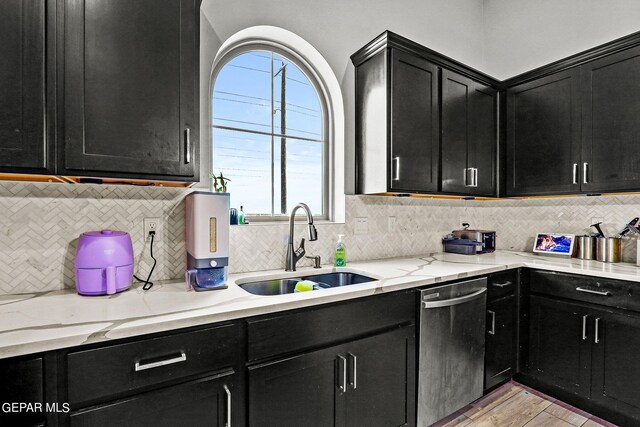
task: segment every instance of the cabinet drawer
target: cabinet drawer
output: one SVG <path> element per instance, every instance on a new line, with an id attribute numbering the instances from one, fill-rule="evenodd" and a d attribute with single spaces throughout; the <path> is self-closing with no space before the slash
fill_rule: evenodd
<path id="1" fill-rule="evenodd" d="M 411 290 L 344 302 L 329 306 L 322 306 L 292 313 L 275 315 L 248 320 L 248 360 L 254 361 L 274 356 L 332 344 L 397 325 L 415 322 L 417 304 L 415 291 Z"/>
<path id="2" fill-rule="evenodd" d="M 487 299 L 492 300 L 514 294 L 518 281 L 518 270 L 514 269 L 515 270 L 509 270 L 492 274 L 488 276 L 487 287 L 488 287 L 487 294 Z"/>
<path id="3" fill-rule="evenodd" d="M 631 310 L 640 312 L 640 283 L 602 278 L 536 270 L 531 272 L 531 292 L 541 294 L 564 298 L 612 307 Z"/>
<path id="4" fill-rule="evenodd" d="M 192 376 L 222 369 L 233 365 L 241 345 L 241 335 L 239 325 L 231 324 L 190 332 L 181 333 L 133 342 L 75 352 L 67 354 L 68 378 L 68 400 L 74 410 L 80 403 L 92 401 L 110 396 L 119 395 Z"/>
<path id="5" fill-rule="evenodd" d="M 135 396 L 104 405 L 95 406 L 81 411 L 71 413 L 68 424 L 72 427 L 148 426 L 158 427 L 189 426 L 197 427 L 204 426 L 223 426 L 228 418 L 226 407 L 233 389 L 229 382 L 234 375 L 229 375 L 221 378 L 212 377 L 198 380 Z"/>

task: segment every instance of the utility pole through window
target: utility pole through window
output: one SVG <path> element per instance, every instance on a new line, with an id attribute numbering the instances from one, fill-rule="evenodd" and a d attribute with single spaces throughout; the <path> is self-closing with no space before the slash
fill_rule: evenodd
<path id="1" fill-rule="evenodd" d="M 283 65 L 274 76 L 275 78 L 279 73 L 281 76 L 281 133 L 281 157 L 281 214 L 287 214 L 287 185 L 286 162 L 287 157 L 286 140 L 285 133 L 286 135 L 286 70 L 287 64 L 283 64 Z"/>

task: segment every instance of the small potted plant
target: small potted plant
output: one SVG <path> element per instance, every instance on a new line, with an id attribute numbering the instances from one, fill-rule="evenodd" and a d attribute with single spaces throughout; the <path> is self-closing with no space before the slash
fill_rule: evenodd
<path id="1" fill-rule="evenodd" d="M 227 183 L 231 181 L 231 180 L 223 176 L 222 172 L 220 172 L 220 175 L 216 177 L 214 174 L 210 174 L 210 179 L 212 179 L 214 192 L 222 193 L 226 193 L 227 191 Z"/>

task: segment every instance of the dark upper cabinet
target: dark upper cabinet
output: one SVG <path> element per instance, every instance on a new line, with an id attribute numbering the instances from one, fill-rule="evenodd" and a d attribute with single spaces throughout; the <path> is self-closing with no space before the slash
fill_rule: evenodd
<path id="1" fill-rule="evenodd" d="M 507 147 L 506 196 L 513 196 L 575 193 L 580 191 L 579 169 L 580 155 L 580 134 L 579 69 L 574 68 L 509 88 L 507 92 Z"/>
<path id="2" fill-rule="evenodd" d="M 590 395 L 591 351 L 590 341 L 591 333 L 589 326 L 591 312 L 589 308 L 579 304 L 537 296 L 530 296 L 529 374 L 541 381 L 547 383 L 571 393 L 586 397 Z"/>
<path id="3" fill-rule="evenodd" d="M 640 109 L 640 47 L 636 47 L 587 63 L 581 67 L 582 115 L 582 161 L 583 173 L 581 177 L 582 192 L 607 192 L 640 189 L 640 153 L 637 148 L 640 136 L 640 122 L 637 115 Z"/>
<path id="4" fill-rule="evenodd" d="M 451 71 L 442 69 L 442 191 L 446 193 L 486 196 L 496 196 L 497 90 Z"/>
<path id="5" fill-rule="evenodd" d="M 60 90 L 64 108 L 59 114 L 59 133 L 60 174 L 187 180 L 198 179 L 198 43 L 199 2 L 195 0 L 136 0 L 130 1 L 64 0 L 64 44 L 61 56 Z"/>
<path id="6" fill-rule="evenodd" d="M 390 130 L 389 187 L 391 191 L 410 192 L 437 192 L 439 185 L 439 130 L 438 67 L 422 58 L 391 49 L 391 85 L 390 107 L 391 115 Z"/>
<path id="7" fill-rule="evenodd" d="M 629 415 L 640 421 L 640 369 L 635 356 L 640 352 L 640 316 L 636 313 L 624 313 L 620 311 L 615 313 L 602 313 L 593 315 L 594 329 L 591 339 L 593 349 L 592 372 L 592 387 L 591 398 L 600 404 L 617 412 Z"/>
<path id="8" fill-rule="evenodd" d="M 356 70 L 356 148 L 356 194 L 450 193 L 473 196 L 496 196 L 497 103 L 496 99 L 498 82 L 485 75 L 433 51 L 390 32 L 386 32 L 351 56 Z M 465 186 L 465 171 L 469 179 Z"/>
<path id="9" fill-rule="evenodd" d="M 47 11 L 51 8 L 55 9 L 53 0 L 1 0 L 0 5 L 0 67 L 0 172 L 27 173 L 40 173 L 54 170 L 53 159 L 52 140 L 46 137 L 46 103 L 45 99 L 46 81 L 46 69 Z"/>

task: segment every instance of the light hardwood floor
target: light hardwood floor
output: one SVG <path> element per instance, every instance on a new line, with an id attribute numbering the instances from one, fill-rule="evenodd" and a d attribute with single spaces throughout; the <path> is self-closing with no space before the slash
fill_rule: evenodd
<path id="1" fill-rule="evenodd" d="M 515 382 L 509 382 L 447 418 L 437 423 L 433 427 L 528 427 L 616 427 L 615 425 L 598 418 L 578 409 Z"/>

